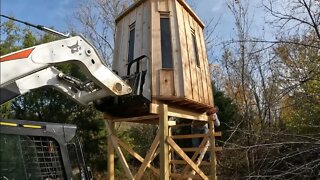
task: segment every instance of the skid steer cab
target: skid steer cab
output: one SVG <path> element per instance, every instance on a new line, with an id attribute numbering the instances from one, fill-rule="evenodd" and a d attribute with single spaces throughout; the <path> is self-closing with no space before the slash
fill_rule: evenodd
<path id="1" fill-rule="evenodd" d="M 22 120 L 8 120 L 0 119 L 0 172 L 0 180 L 30 180 L 61 180 L 65 179 L 70 180 L 89 180 L 93 179 L 91 169 L 86 165 L 81 145 L 76 135 L 76 131 L 77 127 L 75 125 L 28 121 Z"/>

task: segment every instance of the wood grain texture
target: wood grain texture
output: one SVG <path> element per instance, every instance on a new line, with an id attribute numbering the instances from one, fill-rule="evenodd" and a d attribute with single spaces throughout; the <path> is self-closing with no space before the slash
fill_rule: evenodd
<path id="1" fill-rule="evenodd" d="M 157 12 L 158 1 L 156 0 L 151 0 L 151 41 L 152 55 L 151 59 L 152 63 L 152 96 L 159 95 L 159 91 L 160 91 L 159 87 L 160 85 L 159 70 L 161 69 L 162 65 L 161 59 L 162 59 L 161 51 L 161 47 L 160 20 L 160 15 L 158 11 Z"/>
<path id="2" fill-rule="evenodd" d="M 197 56 L 199 61 L 199 66 L 195 63 L 196 76 L 197 80 L 197 85 L 199 98 L 199 102 L 202 103 L 206 103 L 204 102 L 203 85 L 203 78 L 205 78 L 201 68 L 201 60 L 199 54 L 199 45 L 197 35 L 198 32 L 196 31 L 198 26 L 198 25 L 195 21 L 190 15 L 189 17 L 189 21 L 191 25 L 192 23 L 192 29 L 194 30 L 194 34 L 196 42 L 195 42 L 194 46 L 196 46 L 197 52 L 198 50 L 197 54 L 194 54 L 194 56 Z"/>
<path id="3" fill-rule="evenodd" d="M 183 74 L 181 54 L 180 38 L 179 31 L 179 27 L 177 13 L 175 3 L 178 3 L 175 1 L 170 0 L 172 1 L 168 1 L 169 3 L 169 7 L 171 24 L 172 50 L 173 59 L 174 75 L 174 87 L 175 93 L 174 95 L 178 97 L 183 97 L 183 85 L 184 87 L 183 80 Z"/>
<path id="4" fill-rule="evenodd" d="M 169 180 L 171 171 L 169 168 L 169 146 L 166 140 L 167 140 L 169 134 L 168 120 L 168 107 L 166 104 L 162 104 L 160 105 L 159 114 L 160 118 L 159 122 L 160 132 L 160 179 L 163 180 Z"/>
<path id="5" fill-rule="evenodd" d="M 209 64 L 207 56 L 206 47 L 204 40 L 204 36 L 203 33 L 198 34 L 200 35 L 201 46 L 202 48 L 202 54 L 204 59 L 203 63 L 204 61 L 205 68 L 207 89 L 208 95 L 209 105 L 213 106 L 214 102 L 213 95 L 211 79 L 211 74 L 209 68 Z"/>
<path id="6" fill-rule="evenodd" d="M 119 75 L 123 76 L 127 74 L 127 61 L 128 55 L 129 37 L 129 17 L 126 17 L 122 19 L 121 24 L 121 37 L 119 37 L 120 41 L 119 52 L 119 59 L 118 57 L 119 65 L 117 70 L 119 73 Z"/>
<path id="7" fill-rule="evenodd" d="M 197 77 L 196 66 L 193 51 L 192 41 L 191 30 L 191 26 L 189 20 L 189 16 L 188 12 L 184 9 L 183 8 L 183 13 L 185 25 L 185 29 L 186 37 L 188 48 L 188 53 L 189 69 L 191 76 L 191 82 L 189 82 L 191 86 L 192 90 L 192 99 L 199 102 L 199 95 Z M 187 85 L 186 83 L 185 86 Z"/>
<path id="8" fill-rule="evenodd" d="M 160 71 L 159 69 L 160 85 L 160 96 L 173 96 L 174 94 L 174 71 L 170 69 L 161 69 Z"/>
<path id="9" fill-rule="evenodd" d="M 168 137 L 167 140 L 168 143 L 181 158 L 188 163 L 188 164 L 196 173 L 200 175 L 200 177 L 204 179 L 204 180 L 208 180 L 208 178 L 194 162 L 185 154 L 182 150 L 174 141 L 171 137 Z"/>
<path id="10" fill-rule="evenodd" d="M 108 179 L 110 180 L 114 180 L 115 178 L 115 168 L 114 164 L 115 165 L 114 161 L 115 155 L 114 148 L 112 144 L 111 136 L 109 134 L 108 139 L 108 148 L 107 152 L 108 168 Z M 111 131 L 115 130 L 114 129 L 114 124 L 115 123 L 111 122 L 107 125 L 109 125 Z M 108 121 L 107 119 L 106 121 Z"/>
<path id="11" fill-rule="evenodd" d="M 158 11 L 164 12 L 168 12 L 169 10 L 168 1 L 172 1 L 170 0 L 158 0 Z"/>
<path id="12" fill-rule="evenodd" d="M 201 74 L 201 82 L 202 82 L 201 86 L 203 94 L 202 95 L 203 99 L 203 103 L 208 104 L 209 104 L 208 86 L 207 79 L 208 74 L 207 69 L 206 63 L 205 62 L 206 60 L 203 55 L 204 51 L 202 45 L 201 38 L 203 37 L 199 34 L 203 33 L 203 31 L 202 29 L 198 24 L 195 29 L 195 33 L 198 47 L 198 51 L 199 59 Z"/>
<path id="13" fill-rule="evenodd" d="M 180 96 L 186 97 L 192 99 L 191 78 L 189 61 L 188 50 L 188 46 L 185 28 L 184 18 L 183 11 L 183 7 L 178 3 L 176 3 L 176 8 L 178 25 L 179 33 L 180 54 L 180 58 L 179 56 L 182 66 L 182 76 L 180 76 L 179 81 L 183 82 L 182 83 L 183 90 L 183 94 Z"/>

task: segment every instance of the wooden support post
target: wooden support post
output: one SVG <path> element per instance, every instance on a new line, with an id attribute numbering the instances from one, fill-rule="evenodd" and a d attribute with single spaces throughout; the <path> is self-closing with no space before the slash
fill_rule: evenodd
<path id="1" fill-rule="evenodd" d="M 175 153 L 172 151 L 171 152 L 171 148 L 169 145 L 169 157 L 168 157 L 169 159 L 168 164 L 169 162 L 170 177 L 173 170 L 174 169 L 175 169 L 170 162 L 174 156 L 173 154 Z M 172 135 L 172 126 L 169 125 L 173 122 L 176 123 L 174 120 L 174 117 L 169 117 L 168 126 L 168 136 L 171 137 Z"/>
<path id="2" fill-rule="evenodd" d="M 216 159 L 215 142 L 214 125 L 214 119 L 213 115 L 210 115 L 208 121 L 209 129 L 210 137 L 209 135 L 210 141 L 210 159 L 211 163 L 210 174 L 211 172 L 210 180 L 215 180 L 217 179 L 216 174 Z"/>
<path id="3" fill-rule="evenodd" d="M 170 176 L 169 161 L 169 146 L 166 140 L 169 134 L 168 127 L 168 106 L 165 104 L 161 104 L 159 108 L 159 114 L 160 120 L 159 118 L 160 134 L 160 179 L 163 180 L 169 180 Z"/>
<path id="4" fill-rule="evenodd" d="M 111 138 L 111 135 L 109 135 L 108 138 L 108 142 L 107 146 L 108 144 L 107 155 L 107 160 L 108 166 L 107 164 L 108 170 L 108 180 L 114 180 L 115 176 L 114 161 L 114 149 Z M 114 129 L 114 122 L 110 122 L 109 125 L 111 130 L 113 131 Z M 107 122 L 106 123 L 107 125 Z"/>
<path id="5" fill-rule="evenodd" d="M 118 144 L 117 139 L 113 134 L 113 132 L 111 128 L 111 125 L 109 121 L 106 121 L 105 123 L 106 125 L 109 137 L 110 139 L 111 137 L 111 142 L 117 154 L 122 165 L 123 169 L 125 172 L 128 179 L 134 179 L 134 178 L 130 170 L 129 165 L 128 165 L 124 156 Z"/>

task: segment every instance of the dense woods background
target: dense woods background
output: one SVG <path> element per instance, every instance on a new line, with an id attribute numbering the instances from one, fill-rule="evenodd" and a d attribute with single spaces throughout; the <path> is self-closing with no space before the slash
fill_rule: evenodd
<path id="1" fill-rule="evenodd" d="M 223 134 L 217 143 L 225 149 L 218 156 L 218 176 L 223 179 L 320 179 L 320 173 L 320 2 L 316 0 L 265 0 L 258 9 L 265 12 L 265 22 L 260 22 L 262 29 L 272 29 L 275 33 L 268 32 L 268 36 L 251 31 L 253 13 L 249 0 L 227 0 L 228 11 L 232 13 L 234 24 L 234 35 L 228 39 L 219 39 L 215 37 L 216 27 L 220 25 L 219 18 L 207 16 L 204 20 L 208 26 L 205 31 L 208 54 L 210 60 L 215 103 L 220 107 L 219 115 L 222 125 L 218 128 Z M 29 93 L 1 106 L 1 117 L 7 118 L 57 122 L 77 123 L 88 162 L 97 177 L 103 177 L 106 172 L 106 132 L 101 114 L 92 107 L 83 107 L 76 104 L 57 92 L 50 89 L 40 89 Z M 83 34 L 92 41 L 109 64 L 111 63 L 113 50 L 115 26 L 114 19 L 132 1 L 116 0 L 90 0 L 84 4 L 80 4 L 73 20 L 79 25 L 71 30 Z M 51 41 L 56 38 L 49 35 L 36 32 L 28 27 L 18 25 L 11 21 L 2 21 L 1 26 L 1 42 L 0 51 L 1 55 L 23 48 Z M 145 154 L 152 140 L 156 127 L 150 126 L 133 125 L 121 129 L 119 136 L 141 153 Z M 77 67 L 68 64 L 58 67 L 73 75 L 83 78 Z M 195 0 L 188 0 L 191 5 L 195 4 Z M 132 160 L 130 164 L 134 167 L 136 162 Z M 121 168 L 117 173 L 121 177 Z"/>

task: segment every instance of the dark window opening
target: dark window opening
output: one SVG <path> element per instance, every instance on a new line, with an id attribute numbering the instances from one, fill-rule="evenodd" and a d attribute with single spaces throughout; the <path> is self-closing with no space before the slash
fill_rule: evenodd
<path id="1" fill-rule="evenodd" d="M 171 34 L 170 23 L 170 19 L 167 17 L 162 17 L 164 18 L 160 18 L 161 40 L 161 45 L 162 63 L 162 68 L 167 68 L 171 69 L 173 68 L 172 49 Z"/>
<path id="2" fill-rule="evenodd" d="M 198 48 L 196 39 L 194 30 L 193 29 L 191 33 L 192 35 L 193 50 L 194 55 L 194 59 L 197 66 L 198 67 L 200 67 L 199 57 L 198 52 Z"/>
<path id="3" fill-rule="evenodd" d="M 135 33 L 135 29 L 134 24 L 130 26 L 129 41 L 128 56 L 128 63 L 132 61 L 134 58 L 134 49 Z"/>

